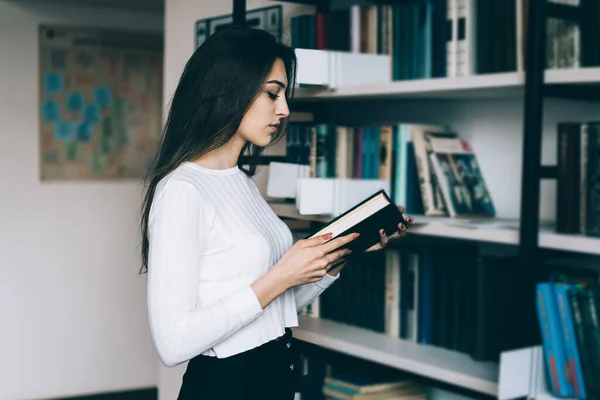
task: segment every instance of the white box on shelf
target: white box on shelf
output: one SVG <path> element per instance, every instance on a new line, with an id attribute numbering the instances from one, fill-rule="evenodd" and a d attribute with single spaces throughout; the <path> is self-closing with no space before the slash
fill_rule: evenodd
<path id="1" fill-rule="evenodd" d="M 332 89 L 343 86 L 383 83 L 391 82 L 391 60 L 389 55 L 385 55 L 309 49 L 294 49 L 298 61 L 296 85 L 326 87 Z M 363 71 L 369 71 L 368 75 Z"/>
<path id="2" fill-rule="evenodd" d="M 500 365 L 498 400 L 509 400 L 524 397 L 529 398 L 534 395 L 532 383 L 535 379 L 535 368 L 538 367 L 536 354 L 539 350 L 539 346 L 501 352 Z"/>
<path id="3" fill-rule="evenodd" d="M 546 380 L 546 365 L 542 346 L 534 346 L 515 350 L 501 352 L 498 399 L 501 400 L 510 400 L 525 397 L 532 400 L 550 400 L 557 399 L 551 393 L 548 388 Z M 563 398 L 561 400 L 572 400 Z"/>
<path id="4" fill-rule="evenodd" d="M 384 55 L 360 53 L 335 52 L 333 59 L 331 78 L 332 76 L 331 88 L 348 86 L 374 84 L 391 82 L 391 60 L 389 55 Z"/>
<path id="5" fill-rule="evenodd" d="M 329 87 L 331 83 L 331 74 L 332 70 L 331 65 L 331 52 L 322 50 L 306 49 L 295 49 L 298 64 L 296 81 L 296 85 L 321 86 Z"/>
<path id="6" fill-rule="evenodd" d="M 309 176 L 310 172 L 308 165 L 295 164 L 291 163 L 271 162 L 269 165 L 269 173 L 267 187 L 267 196 L 274 198 L 296 198 L 297 185 L 296 183 L 298 179 L 304 178 Z"/>
<path id="7" fill-rule="evenodd" d="M 299 214 L 304 215 L 331 215 L 332 213 L 335 195 L 335 178 L 302 178 L 297 181 L 297 189 L 296 206 Z"/>
<path id="8" fill-rule="evenodd" d="M 337 216 L 358 204 L 371 195 L 380 190 L 384 190 L 389 196 L 390 186 L 389 180 L 369 180 L 337 178 L 303 178 L 298 181 L 298 187 L 296 200 L 296 204 L 299 214 L 304 215 L 328 215 L 333 217 Z"/>

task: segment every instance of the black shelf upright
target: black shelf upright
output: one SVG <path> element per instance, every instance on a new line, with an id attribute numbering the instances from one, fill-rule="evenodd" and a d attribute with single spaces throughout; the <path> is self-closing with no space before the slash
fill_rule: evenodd
<path id="1" fill-rule="evenodd" d="M 544 99 L 548 97 L 558 97 L 583 100 L 588 99 L 600 100 L 598 89 L 584 86 L 555 85 L 545 82 L 546 61 L 547 23 L 548 18 L 557 18 L 571 20 L 578 23 L 581 33 L 581 63 L 583 67 L 598 65 L 598 47 L 589 39 L 595 37 L 593 31 L 596 27 L 592 16 L 598 15 L 595 0 L 581 0 L 581 4 L 577 6 L 555 3 L 548 0 L 529 0 L 526 52 L 522 164 L 519 253 L 523 273 L 530 289 L 529 310 L 523 317 L 523 324 L 528 344 L 535 345 L 541 342 L 535 311 L 535 289 L 542 261 L 539 243 L 540 184 L 542 179 L 557 179 L 558 166 L 545 166 L 541 164 L 541 154 L 543 129 Z"/>
<path id="2" fill-rule="evenodd" d="M 521 326 L 525 331 L 525 344 L 534 344 L 539 343 L 535 312 L 535 285 L 537 276 L 539 245 L 538 241 L 539 231 L 540 187 L 542 177 L 547 175 L 550 177 L 555 174 L 550 170 L 541 168 L 541 154 L 543 122 L 544 92 L 544 78 L 546 66 L 546 24 L 547 0 L 534 0 L 529 2 L 526 49 L 525 58 L 525 82 L 522 159 L 521 194 L 519 241 L 519 254 L 524 281 L 526 286 L 525 292 L 531 295 L 526 299 L 527 309 L 521 316 L 523 320 Z"/>
<path id="3" fill-rule="evenodd" d="M 246 23 L 246 0 L 233 0 L 232 23 L 236 25 L 242 25 Z"/>

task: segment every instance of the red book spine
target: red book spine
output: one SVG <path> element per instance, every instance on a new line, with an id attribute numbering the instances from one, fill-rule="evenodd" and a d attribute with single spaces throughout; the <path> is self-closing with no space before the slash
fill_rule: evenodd
<path id="1" fill-rule="evenodd" d="M 327 14 L 318 11 L 315 15 L 316 42 L 316 49 L 328 49 L 328 27 Z"/>

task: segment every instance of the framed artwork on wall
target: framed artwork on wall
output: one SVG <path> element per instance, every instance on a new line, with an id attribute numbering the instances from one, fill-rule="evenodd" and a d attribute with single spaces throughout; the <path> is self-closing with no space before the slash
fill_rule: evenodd
<path id="1" fill-rule="evenodd" d="M 57 25 L 42 25 L 39 30 L 39 138 L 40 180 L 51 180 L 140 179 L 144 177 L 153 160 L 162 119 L 162 93 L 164 42 L 161 32 L 144 32 Z"/>
<path id="2" fill-rule="evenodd" d="M 282 40 L 282 5 L 271 6 L 247 11 L 246 16 L 246 21 L 247 25 L 264 30 L 272 34 L 278 41 Z M 219 30 L 232 24 L 233 20 L 232 14 L 229 14 L 196 21 L 196 38 L 195 42 L 196 48 L 200 46 L 206 39 L 206 38 Z"/>

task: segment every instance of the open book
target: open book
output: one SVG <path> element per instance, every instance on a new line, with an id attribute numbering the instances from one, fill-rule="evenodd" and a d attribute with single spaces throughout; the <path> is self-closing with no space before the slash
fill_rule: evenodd
<path id="1" fill-rule="evenodd" d="M 395 204 L 390 199 L 388 195 L 382 189 L 360 203 L 345 212 L 332 220 L 316 232 L 307 237 L 311 238 L 331 232 L 334 238 L 352 233 L 360 233 L 360 237 L 341 248 L 350 248 L 354 252 L 364 251 L 380 241 L 379 229 L 384 229 L 387 235 L 389 236 L 398 231 L 398 224 L 402 223 L 407 227 L 409 226 Z"/>

